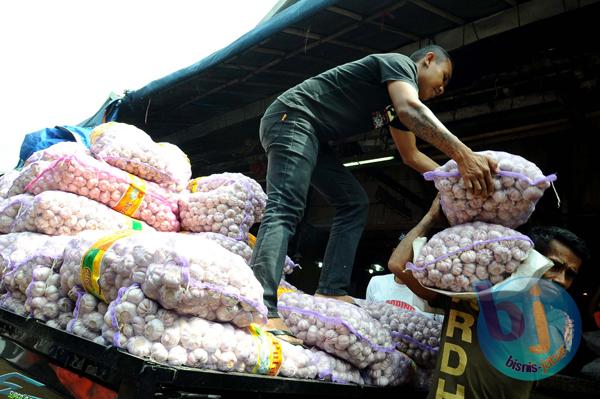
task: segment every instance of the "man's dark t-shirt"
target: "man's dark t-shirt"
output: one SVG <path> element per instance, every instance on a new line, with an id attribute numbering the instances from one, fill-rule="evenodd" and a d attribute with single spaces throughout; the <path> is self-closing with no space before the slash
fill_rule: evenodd
<path id="1" fill-rule="evenodd" d="M 372 114 L 383 109 L 391 103 L 386 82 L 391 81 L 404 81 L 410 84 L 418 90 L 417 66 L 409 57 L 397 53 L 373 54 L 358 60 L 336 67 L 311 78 L 288 90 L 277 99 L 290 108 L 298 110 L 306 114 L 315 128 L 321 140 L 333 140 L 368 131 L 373 129 Z"/>
<path id="2" fill-rule="evenodd" d="M 445 315 L 437 363 L 432 378 L 432 382 L 427 399 L 524 399 L 529 398 L 533 386 L 532 382 L 519 380 L 508 377 L 489 363 L 479 345 L 477 335 L 477 322 L 479 311 L 477 300 L 457 300 L 441 295 L 436 302 L 430 305 L 445 309 Z"/>

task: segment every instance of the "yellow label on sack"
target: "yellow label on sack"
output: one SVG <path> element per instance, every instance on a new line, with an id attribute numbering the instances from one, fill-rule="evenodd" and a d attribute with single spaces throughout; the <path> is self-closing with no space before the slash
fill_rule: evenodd
<path id="1" fill-rule="evenodd" d="M 106 131 L 106 130 L 114 125 L 114 122 L 107 122 L 109 123 L 104 123 L 95 127 L 90 134 L 90 144 L 93 145 Z"/>
<path id="2" fill-rule="evenodd" d="M 248 234 L 248 245 L 253 249 L 255 245 L 256 241 L 256 237 L 253 235 L 249 233 Z"/>
<path id="3" fill-rule="evenodd" d="M 271 334 L 263 332 L 257 324 L 253 323 L 249 326 L 249 330 L 252 336 L 257 340 L 258 346 L 257 363 L 253 369 L 252 373 L 272 376 L 276 376 L 279 372 L 283 361 L 283 356 L 281 343 Z"/>
<path id="4" fill-rule="evenodd" d="M 196 192 L 198 188 L 198 185 L 201 179 L 203 179 L 203 177 L 197 177 L 199 178 L 195 178 L 189 181 L 188 186 L 188 190 L 192 193 Z"/>
<path id="5" fill-rule="evenodd" d="M 277 298 L 286 293 L 292 293 L 297 292 L 297 291 L 290 288 L 279 285 L 277 291 Z"/>
<path id="6" fill-rule="evenodd" d="M 112 209 L 128 216 L 132 216 L 136 213 L 145 197 L 147 186 L 145 181 L 136 176 L 129 174 L 130 185 L 124 195 Z"/>
<path id="7" fill-rule="evenodd" d="M 130 236 L 137 233 L 137 230 L 123 230 L 102 238 L 92 245 L 90 249 L 83 254 L 81 265 L 80 276 L 82 284 L 86 291 L 92 294 L 106 303 L 108 302 L 104 295 L 98 282 L 100 277 L 102 261 L 105 254 L 117 240 Z"/>

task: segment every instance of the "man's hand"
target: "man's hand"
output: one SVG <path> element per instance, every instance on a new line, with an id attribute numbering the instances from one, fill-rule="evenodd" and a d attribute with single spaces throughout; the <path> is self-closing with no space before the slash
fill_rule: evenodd
<path id="1" fill-rule="evenodd" d="M 487 156 L 475 153 L 470 150 L 454 160 L 456 161 L 466 189 L 477 195 L 484 196 L 491 195 L 494 190 L 492 175 L 498 172 L 498 162 Z"/>

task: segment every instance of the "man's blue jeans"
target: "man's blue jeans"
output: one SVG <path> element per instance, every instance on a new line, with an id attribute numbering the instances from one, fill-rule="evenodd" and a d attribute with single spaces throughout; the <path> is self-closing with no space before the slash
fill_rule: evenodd
<path id="1" fill-rule="evenodd" d="M 361 185 L 339 161 L 328 146 L 320 142 L 309 118 L 302 113 L 288 108 L 282 102 L 276 101 L 265 112 L 260 125 L 260 141 L 266 152 L 268 161 L 266 184 L 268 199 L 253 252 L 251 264 L 255 275 L 264 288 L 264 302 L 268 309 L 270 318 L 277 317 L 277 289 L 281 278 L 289 241 L 303 215 L 310 184 L 336 209 L 325 253 L 317 293 L 332 295 L 346 295 L 349 288 L 356 249 L 368 217 L 368 197 Z"/>

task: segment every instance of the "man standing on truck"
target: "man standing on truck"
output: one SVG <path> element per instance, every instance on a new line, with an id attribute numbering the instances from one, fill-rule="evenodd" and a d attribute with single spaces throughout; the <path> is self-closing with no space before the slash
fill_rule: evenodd
<path id="1" fill-rule="evenodd" d="M 440 46 L 430 45 L 415 52 L 409 57 L 397 53 L 373 54 L 356 61 L 333 68 L 303 82 L 283 93 L 269 106 L 261 120 L 259 135 L 268 160 L 266 181 L 268 198 L 266 208 L 258 234 L 251 263 L 255 275 L 264 288 L 264 299 L 270 321 L 266 329 L 285 329 L 285 325 L 278 319 L 276 294 L 290 238 L 303 215 L 308 191 L 310 184 L 324 196 L 336 211 L 325 253 L 317 294 L 349 301 L 347 296 L 356 250 L 368 216 L 368 197 L 359 183 L 335 156 L 327 142 L 373 129 L 373 113 L 384 109 L 388 104 L 392 104 L 399 121 L 418 137 L 428 142 L 457 162 L 467 189 L 478 195 L 486 195 L 493 190 L 492 175 L 498 164 L 492 159 L 474 152 L 449 131 L 421 101 L 442 95 L 452 75 L 453 65 L 448 53 Z M 391 130 L 398 147 L 398 131 Z"/>

